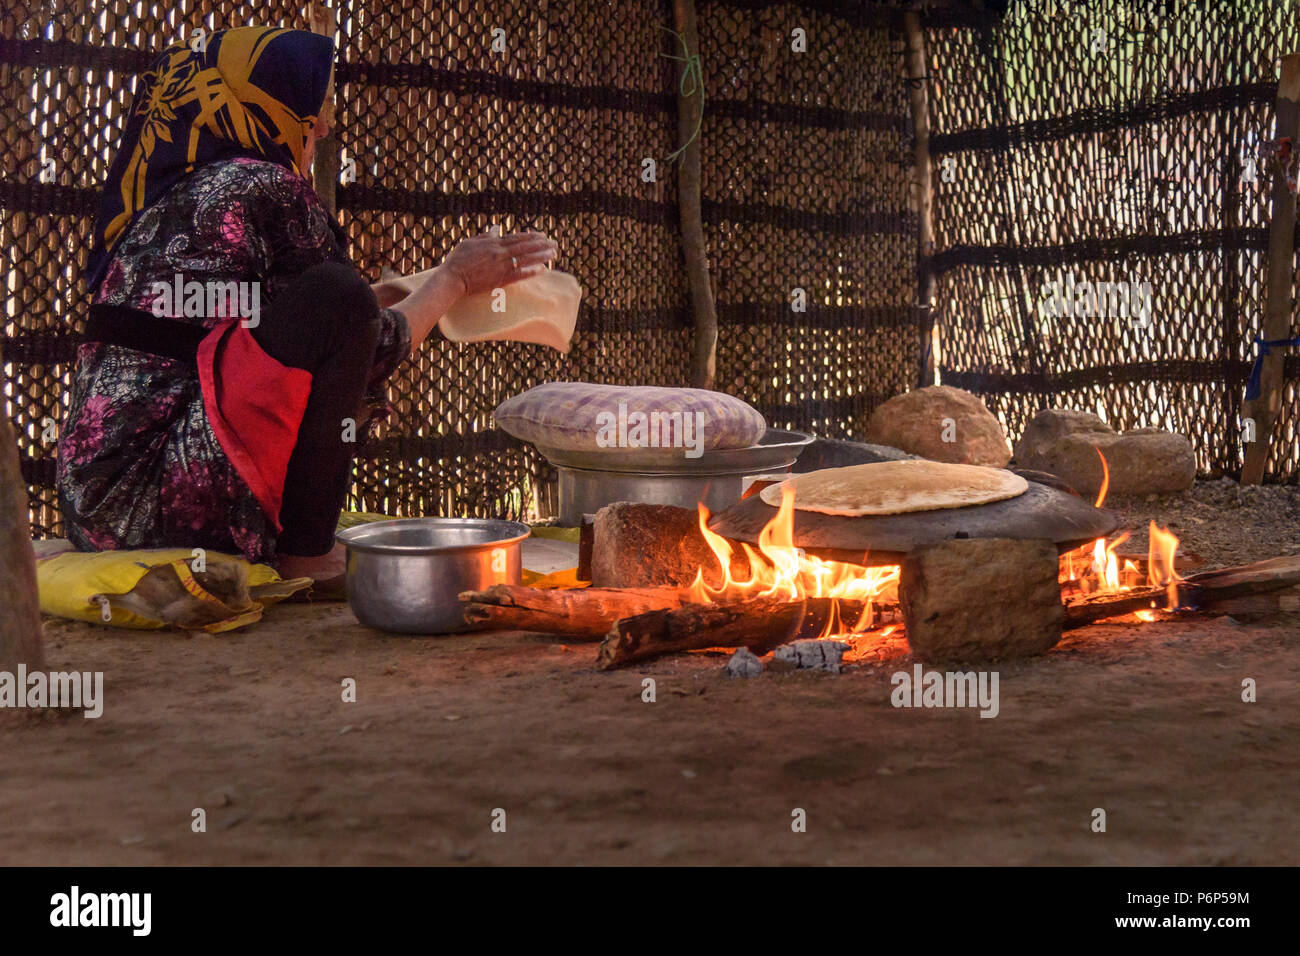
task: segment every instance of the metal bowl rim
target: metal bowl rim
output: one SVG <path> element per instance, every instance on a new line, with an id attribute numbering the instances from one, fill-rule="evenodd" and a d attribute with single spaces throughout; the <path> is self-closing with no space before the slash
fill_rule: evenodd
<path id="1" fill-rule="evenodd" d="M 613 474 L 640 474 L 688 476 L 699 474 L 752 474 L 755 467 L 754 459 L 763 460 L 762 469 L 791 466 L 807 446 L 816 440 L 815 436 L 800 430 L 768 428 L 758 443 L 738 448 L 707 448 L 699 458 L 687 459 L 680 457 L 677 449 L 619 449 L 612 455 L 610 449 L 594 450 L 563 450 L 534 442 L 534 446 L 553 467 Z M 672 454 L 661 455 L 665 450 Z"/>
<path id="2" fill-rule="evenodd" d="M 531 528 L 521 522 L 498 519 L 421 517 L 369 522 L 336 533 L 336 540 L 351 550 L 369 553 L 409 556 L 466 553 L 518 543 L 531 535 Z M 496 529 L 506 534 L 503 538 L 469 544 L 439 545 L 401 545 L 372 543 L 354 540 L 368 531 L 376 534 L 389 528 L 426 528 L 435 526 L 445 528 L 473 528 Z"/>

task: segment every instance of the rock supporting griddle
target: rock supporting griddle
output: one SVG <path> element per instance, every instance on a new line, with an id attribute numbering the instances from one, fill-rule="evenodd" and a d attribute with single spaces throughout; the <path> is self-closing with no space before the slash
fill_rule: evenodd
<path id="1" fill-rule="evenodd" d="M 1058 580 L 1058 553 L 1052 542 L 1044 540 L 989 539 L 956 539 L 918 549 L 903 559 L 899 594 L 909 646 L 915 655 L 925 661 L 977 662 L 1044 653 L 1060 640 L 1064 615 Z"/>

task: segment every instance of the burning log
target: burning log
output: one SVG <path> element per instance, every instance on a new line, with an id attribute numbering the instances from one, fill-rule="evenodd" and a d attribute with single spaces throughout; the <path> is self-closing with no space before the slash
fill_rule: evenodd
<path id="1" fill-rule="evenodd" d="M 1166 588 L 1161 586 L 1146 586 L 1123 591 L 1097 594 L 1066 604 L 1063 629 L 1067 630 L 1086 626 L 1101 620 L 1138 611 L 1164 607 L 1166 602 Z"/>
<path id="2" fill-rule="evenodd" d="M 1176 582 L 1180 603 L 1193 605 L 1201 609 L 1231 612 L 1241 609 L 1259 611 L 1288 609 L 1295 588 L 1300 585 L 1300 555 L 1291 555 L 1240 566 L 1204 572 Z M 1075 628 L 1135 611 L 1166 606 L 1167 586 L 1148 586 L 1099 594 L 1066 604 L 1065 629 Z"/>
<path id="3" fill-rule="evenodd" d="M 465 605 L 464 620 L 482 630 L 516 630 L 562 634 L 574 639 L 596 641 L 604 638 L 616 621 L 652 611 L 682 607 L 690 601 L 687 590 L 671 587 L 627 588 L 543 589 L 512 585 L 497 585 L 483 591 L 464 592 L 458 596 Z"/>
<path id="4" fill-rule="evenodd" d="M 818 637 L 829 632 L 849 630 L 864 613 L 865 602 L 828 598 L 812 598 L 790 601 L 780 598 L 756 598 L 731 604 L 693 604 L 673 609 L 658 610 L 617 621 L 600 645 L 597 662 L 598 669 L 607 670 L 648 660 L 671 653 L 714 647 L 746 647 L 759 654 L 791 641 Z"/>

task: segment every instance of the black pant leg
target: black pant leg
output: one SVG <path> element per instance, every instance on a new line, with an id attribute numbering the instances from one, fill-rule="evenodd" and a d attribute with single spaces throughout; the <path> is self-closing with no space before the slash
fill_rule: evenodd
<path id="1" fill-rule="evenodd" d="M 373 292 L 354 267 L 328 262 L 309 269 L 288 284 L 263 311 L 259 325 L 250 332 L 264 350 L 279 362 L 312 372 L 311 391 L 286 476 L 280 519 L 283 529 L 276 544 L 278 552 L 311 557 L 327 553 L 333 546 L 338 517 L 345 503 L 357 441 L 345 441 L 345 420 L 355 419 L 361 407 L 380 334 L 379 306 Z M 351 431 L 359 439 L 360 423 L 355 423 Z"/>

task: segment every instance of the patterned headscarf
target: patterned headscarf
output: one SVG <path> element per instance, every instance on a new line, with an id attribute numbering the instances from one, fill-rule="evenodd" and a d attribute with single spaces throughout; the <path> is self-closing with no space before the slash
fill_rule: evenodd
<path id="1" fill-rule="evenodd" d="M 264 159 L 303 175 L 306 135 L 324 105 L 334 56 L 333 40 L 319 34 L 274 28 L 244 27 L 213 33 L 200 51 L 182 43 L 166 48 L 144 76 L 129 112 L 123 136 L 106 181 L 86 276 L 92 294 L 104 277 L 115 244 L 143 210 L 155 203 L 180 179 L 207 163 L 242 156 Z"/>

